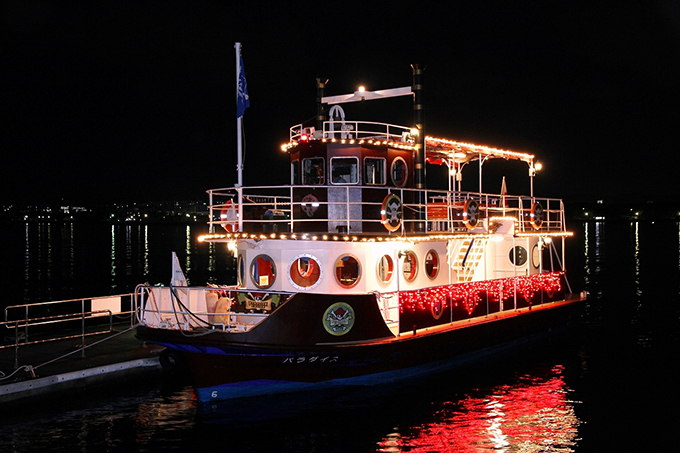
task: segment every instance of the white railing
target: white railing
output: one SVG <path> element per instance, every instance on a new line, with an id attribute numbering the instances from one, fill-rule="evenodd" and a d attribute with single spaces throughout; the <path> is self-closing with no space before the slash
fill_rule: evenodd
<path id="1" fill-rule="evenodd" d="M 258 235 L 268 235 L 282 233 L 363 234 L 385 234 L 380 213 L 383 200 L 388 194 L 396 194 L 402 201 L 402 227 L 393 234 L 421 233 L 425 231 L 454 233 L 468 231 L 463 214 L 466 200 L 473 199 L 478 203 L 481 225 L 484 220 L 496 217 L 513 217 L 516 221 L 516 231 L 521 232 L 533 231 L 556 232 L 565 232 L 563 200 L 547 198 L 437 190 L 399 189 L 375 186 L 343 185 L 288 185 L 284 186 L 256 186 L 239 188 L 242 194 L 241 205 L 237 204 L 237 188 L 214 189 L 210 191 L 209 222 L 212 232 L 235 231 Z M 532 220 L 532 210 L 537 204 L 542 208 L 542 221 L 539 226 Z M 317 199 L 312 203 L 304 195 L 314 193 Z M 225 214 L 225 209 L 232 209 L 231 216 Z"/>
<path id="2" fill-rule="evenodd" d="M 217 330 L 229 333 L 246 332 L 258 325 L 287 299 L 290 293 L 276 292 L 257 293 L 232 287 L 187 287 L 179 286 L 165 287 L 140 285 L 135 289 L 134 302 L 139 322 L 149 327 L 172 330 L 193 331 Z"/>
<path id="3" fill-rule="evenodd" d="M 376 122 L 356 121 L 351 121 L 342 120 L 338 121 L 325 121 L 323 124 L 323 131 L 318 131 L 313 127 L 306 127 L 301 124 L 290 127 L 290 142 L 299 142 L 304 134 L 310 139 L 345 140 L 358 139 L 371 139 L 393 141 L 398 141 L 407 144 L 413 144 L 410 137 L 410 128 L 402 126 Z"/>

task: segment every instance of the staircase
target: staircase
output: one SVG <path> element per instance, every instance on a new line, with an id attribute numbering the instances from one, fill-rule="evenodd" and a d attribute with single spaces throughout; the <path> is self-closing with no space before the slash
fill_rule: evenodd
<path id="1" fill-rule="evenodd" d="M 482 259 L 488 239 L 480 237 L 481 238 L 470 238 L 454 241 L 450 241 L 447 247 L 447 253 L 448 261 L 451 267 L 457 274 L 457 282 L 459 283 L 472 281 L 476 270 Z"/>

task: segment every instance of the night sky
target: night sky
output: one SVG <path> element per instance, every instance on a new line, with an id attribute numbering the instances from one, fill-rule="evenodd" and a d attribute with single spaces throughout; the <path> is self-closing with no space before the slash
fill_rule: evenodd
<path id="1" fill-rule="evenodd" d="M 237 7 L 223 1 L 146 1 L 84 2 L 12 0 L 2 2 L 0 45 L 3 165 L 0 204 L 61 202 L 73 205 L 119 202 L 206 199 L 206 189 L 233 186 L 236 177 L 235 42 L 241 42 L 250 101 L 245 117 L 247 152 L 244 177 L 245 185 L 288 182 L 287 156 L 279 151 L 290 127 L 315 116 L 315 77 L 329 79 L 326 95 L 347 94 L 363 83 L 368 89 L 388 89 L 412 84 L 411 63 L 425 64 L 426 134 L 535 154 L 545 167 L 536 180 L 536 193 L 575 202 L 602 199 L 606 201 L 679 201 L 678 178 L 680 87 L 680 6 L 674 1 L 624 2 L 449 2 L 447 6 L 434 6 L 434 2 L 301 2 L 245 2 Z M 386 117 L 364 118 L 361 104 L 345 107 L 349 119 L 382 121 L 411 125 L 413 117 L 410 99 L 390 104 Z"/>

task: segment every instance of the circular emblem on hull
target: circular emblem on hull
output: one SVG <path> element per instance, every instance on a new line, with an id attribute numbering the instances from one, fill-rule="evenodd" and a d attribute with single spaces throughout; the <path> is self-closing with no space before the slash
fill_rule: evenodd
<path id="1" fill-rule="evenodd" d="M 323 316 L 323 324 L 326 331 L 332 335 L 339 336 L 346 334 L 352 329 L 355 319 L 354 310 L 350 305 L 344 302 L 337 302 L 327 308 Z"/>

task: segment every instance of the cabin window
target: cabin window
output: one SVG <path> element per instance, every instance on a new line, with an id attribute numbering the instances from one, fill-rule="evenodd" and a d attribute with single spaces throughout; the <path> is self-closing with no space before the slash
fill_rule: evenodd
<path id="1" fill-rule="evenodd" d="M 251 278 L 253 282 L 258 288 L 265 289 L 272 286 L 276 277 L 276 267 L 273 259 L 267 255 L 262 254 L 254 258 L 251 264 Z"/>
<path id="2" fill-rule="evenodd" d="M 364 168 L 365 172 L 364 181 L 365 185 L 386 185 L 386 160 L 383 158 L 378 158 L 368 157 L 364 159 Z"/>
<path id="3" fill-rule="evenodd" d="M 303 184 L 308 185 L 321 185 L 325 184 L 324 158 L 315 157 L 317 158 L 307 158 L 302 160 L 303 170 Z"/>
<path id="4" fill-rule="evenodd" d="M 438 274 L 439 270 L 439 258 L 437 252 L 431 249 L 426 255 L 424 264 L 426 275 L 432 280 L 436 278 Z"/>
<path id="5" fill-rule="evenodd" d="M 527 261 L 528 257 L 528 253 L 526 249 L 522 246 L 516 246 L 510 250 L 509 255 L 510 262 L 517 266 L 523 266 Z"/>
<path id="6" fill-rule="evenodd" d="M 412 282 L 416 279 L 418 268 L 417 257 L 414 252 L 409 250 L 405 252 L 403 257 L 402 272 L 404 279 L 408 282 Z"/>
<path id="7" fill-rule="evenodd" d="M 379 259 L 377 266 L 377 271 L 378 277 L 381 283 L 385 284 L 389 283 L 392 279 L 394 274 L 394 263 L 392 257 L 388 255 L 384 255 Z"/>
<path id="8" fill-rule="evenodd" d="M 358 158 L 354 157 L 336 157 L 331 159 L 331 168 L 332 184 L 356 184 L 358 181 L 358 176 L 357 172 L 358 166 Z"/>
<path id="9" fill-rule="evenodd" d="M 361 267 L 357 258 L 351 255 L 343 255 L 335 262 L 335 277 L 337 282 L 344 288 L 352 288 L 358 283 L 361 275 Z"/>
<path id="10" fill-rule="evenodd" d="M 292 285 L 298 289 L 310 289 L 316 286 L 321 281 L 322 273 L 321 267 L 317 259 L 310 255 L 305 254 L 295 258 L 291 264 L 289 270 L 289 280 Z"/>
<path id="11" fill-rule="evenodd" d="M 395 186 L 399 187 L 403 187 L 406 185 L 408 173 L 408 168 L 406 163 L 403 158 L 398 157 L 393 160 L 391 168 L 391 176 L 392 182 Z"/>
<path id="12" fill-rule="evenodd" d="M 291 184 L 294 185 L 299 185 L 300 183 L 300 164 L 299 160 L 296 160 L 291 163 Z"/>
<path id="13" fill-rule="evenodd" d="M 246 286 L 245 281 L 245 266 L 244 262 L 243 257 L 240 253 L 237 259 L 237 282 L 239 286 L 244 287 Z"/>
<path id="14" fill-rule="evenodd" d="M 538 245 L 534 245 L 532 249 L 532 263 L 535 268 L 538 269 L 540 268 L 541 260 L 541 250 L 539 246 Z"/>

